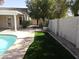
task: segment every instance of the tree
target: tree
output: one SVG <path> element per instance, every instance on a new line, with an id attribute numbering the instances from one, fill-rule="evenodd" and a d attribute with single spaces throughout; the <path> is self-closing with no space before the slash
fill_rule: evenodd
<path id="1" fill-rule="evenodd" d="M 53 15 L 54 13 L 53 18 L 61 18 L 67 15 L 66 14 L 66 13 L 68 9 L 68 6 L 66 0 L 56 0 L 56 2 L 54 11 Z"/>
<path id="2" fill-rule="evenodd" d="M 40 5 L 38 1 L 40 0 L 29 0 L 31 1 L 27 1 L 27 5 L 29 13 L 28 11 L 28 15 L 29 14 L 31 18 L 36 19 L 37 19 L 37 26 L 38 24 L 38 20 L 40 19 L 40 15 L 39 11 L 40 13 L 39 6 Z"/>
<path id="3" fill-rule="evenodd" d="M 67 5 L 66 0 L 30 0 L 29 2 L 28 0 L 27 6 L 30 12 L 29 11 L 29 15 L 33 18 L 38 19 L 42 18 L 43 20 L 43 22 L 45 22 L 45 18 L 50 19 L 60 18 L 65 16 L 66 14 L 67 9 Z"/>
<path id="4" fill-rule="evenodd" d="M 79 11 L 79 0 L 76 0 L 72 3 L 74 4 L 70 6 L 71 8 L 71 10 L 74 15 L 75 16 L 79 16 L 78 11 L 79 13 L 78 9 Z"/>
<path id="5" fill-rule="evenodd" d="M 53 7 L 52 1 L 54 2 L 55 0 L 31 0 L 27 2 L 27 6 L 30 12 L 29 11 L 29 15 L 33 18 L 37 19 L 37 20 L 41 18 L 42 18 L 44 23 L 45 19 L 46 18 L 50 18 L 52 14 L 52 5 Z"/>

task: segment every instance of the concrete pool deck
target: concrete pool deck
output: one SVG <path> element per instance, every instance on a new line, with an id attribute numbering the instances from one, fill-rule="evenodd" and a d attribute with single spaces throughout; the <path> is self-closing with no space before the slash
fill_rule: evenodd
<path id="1" fill-rule="evenodd" d="M 23 57 L 27 50 L 30 45 L 33 41 L 35 33 L 33 32 L 36 30 L 30 29 L 26 30 L 28 29 L 26 29 L 21 31 L 15 31 L 17 32 L 10 30 L 5 30 L 0 32 L 0 34 L 7 34 L 16 35 L 17 37 L 16 42 L 3 54 L 5 55 L 1 55 L 0 58 L 1 59 L 23 59 Z"/>

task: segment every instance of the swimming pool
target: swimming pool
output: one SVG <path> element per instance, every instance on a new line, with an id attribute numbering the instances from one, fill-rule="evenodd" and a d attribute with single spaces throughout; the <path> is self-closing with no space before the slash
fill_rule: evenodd
<path id="1" fill-rule="evenodd" d="M 7 49 L 13 45 L 16 40 L 16 36 L 12 35 L 10 35 L 0 34 L 0 55 L 4 54 L 7 50 Z"/>

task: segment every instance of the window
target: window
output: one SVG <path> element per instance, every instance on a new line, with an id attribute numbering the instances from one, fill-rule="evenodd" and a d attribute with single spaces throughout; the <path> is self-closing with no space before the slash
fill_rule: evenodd
<path id="1" fill-rule="evenodd" d="M 11 17 L 9 17 L 8 20 L 8 26 L 11 27 Z"/>

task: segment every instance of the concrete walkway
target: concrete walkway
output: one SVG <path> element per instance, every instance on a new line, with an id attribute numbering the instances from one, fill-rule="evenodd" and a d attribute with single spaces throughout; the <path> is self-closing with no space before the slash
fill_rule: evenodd
<path id="1" fill-rule="evenodd" d="M 9 30 L 1 31 L 0 34 L 12 34 L 17 36 L 16 43 L 15 41 L 14 45 L 11 46 L 5 53 L 5 54 L 0 56 L 0 59 L 23 59 L 24 55 L 26 52 L 28 48 L 33 41 L 34 37 L 34 31 L 36 30 L 30 29 L 26 30 L 28 29 L 22 31 L 18 31 L 16 32 Z"/>

